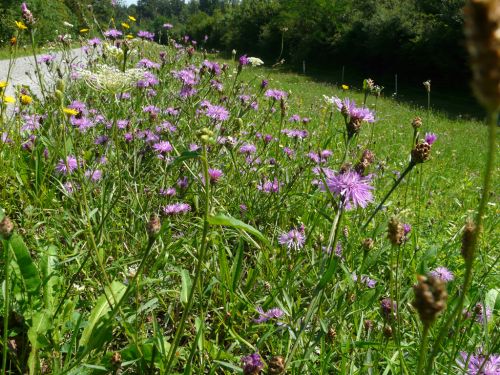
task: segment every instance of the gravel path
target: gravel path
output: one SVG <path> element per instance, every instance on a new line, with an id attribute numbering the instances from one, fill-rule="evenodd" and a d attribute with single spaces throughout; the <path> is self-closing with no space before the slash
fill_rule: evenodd
<path id="1" fill-rule="evenodd" d="M 15 91 L 14 87 L 17 85 L 24 85 L 29 86 L 33 94 L 40 96 L 41 94 L 40 86 L 37 78 L 33 56 L 15 58 L 10 74 L 9 85 L 7 89 L 6 95 L 15 95 Z M 70 64 L 74 64 L 83 61 L 84 55 L 81 49 L 79 48 L 70 51 L 67 56 L 63 56 L 63 52 L 50 53 L 56 57 L 56 59 L 53 63 L 53 66 L 59 66 L 66 67 Z M 44 77 L 44 86 L 49 87 L 54 84 L 57 77 L 57 73 L 54 69 L 50 69 L 44 64 L 40 64 L 42 74 Z M 9 60 L 0 60 L 0 81 L 4 81 L 7 80 L 9 65 Z M 65 79 L 68 79 L 67 68 L 64 75 Z M 65 64 L 60 64 L 63 60 Z"/>

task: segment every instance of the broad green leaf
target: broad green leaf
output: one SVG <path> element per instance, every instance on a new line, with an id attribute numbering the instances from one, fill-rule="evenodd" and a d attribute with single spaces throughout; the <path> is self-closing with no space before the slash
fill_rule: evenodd
<path id="1" fill-rule="evenodd" d="M 39 298 L 39 294 L 38 293 L 41 283 L 40 275 L 31 258 L 29 251 L 22 238 L 19 235 L 15 234 L 11 237 L 10 242 L 14 256 L 14 260 L 18 266 L 27 292 L 29 296 Z"/>
<path id="2" fill-rule="evenodd" d="M 244 373 L 243 372 L 243 369 L 240 367 L 225 361 L 214 360 L 213 362 L 216 363 L 221 366 L 229 369 L 235 371 L 235 373 L 240 374 Z"/>
<path id="3" fill-rule="evenodd" d="M 92 310 L 89 319 L 80 339 L 79 344 L 81 346 L 87 346 L 91 339 L 95 328 L 102 329 L 99 325 L 105 317 L 105 316 L 111 309 L 108 299 L 114 307 L 119 300 L 123 297 L 126 289 L 125 285 L 119 282 L 115 281 L 111 284 L 112 293 L 108 289 L 105 291 L 106 295 L 102 295 L 97 299 L 96 304 Z M 113 295 L 116 299 L 116 301 L 113 300 Z"/>
<path id="4" fill-rule="evenodd" d="M 184 306 L 187 304 L 188 300 L 189 293 L 191 289 L 192 285 L 192 282 L 188 271 L 182 268 L 181 273 L 181 295 L 180 293 L 181 302 Z"/>
<path id="5" fill-rule="evenodd" d="M 51 314 L 46 310 L 34 313 L 32 319 L 32 324 L 28 331 L 28 338 L 30 342 L 31 346 L 31 351 L 28 360 L 29 374 L 35 374 L 39 373 L 39 368 L 38 352 L 39 348 L 42 348 L 48 344 L 48 340 L 44 336 L 50 327 L 50 322 Z"/>
<path id="6" fill-rule="evenodd" d="M 43 293 L 45 308 L 52 310 L 54 306 L 54 292 L 59 280 L 55 270 L 55 266 L 58 260 L 57 257 L 57 248 L 54 246 L 49 246 L 46 250 L 44 254 L 41 259 L 40 266 L 42 275 L 43 285 Z"/>
<path id="7" fill-rule="evenodd" d="M 179 156 L 175 158 L 171 164 L 169 164 L 168 168 L 170 168 L 179 164 L 187 160 L 191 159 L 195 159 L 199 157 L 201 153 L 197 152 L 189 151 L 183 151 Z"/>
<path id="8" fill-rule="evenodd" d="M 485 297 L 485 302 L 486 308 L 490 309 L 493 312 L 498 309 L 500 308 L 500 289 L 498 288 L 496 289 L 492 289 L 488 291 Z"/>
<path id="9" fill-rule="evenodd" d="M 242 221 L 227 215 L 219 214 L 215 216 L 209 216 L 208 220 L 209 224 L 213 225 L 217 225 L 230 227 L 242 230 L 255 236 L 268 245 L 270 244 L 263 234 L 251 225 L 247 224 Z"/>

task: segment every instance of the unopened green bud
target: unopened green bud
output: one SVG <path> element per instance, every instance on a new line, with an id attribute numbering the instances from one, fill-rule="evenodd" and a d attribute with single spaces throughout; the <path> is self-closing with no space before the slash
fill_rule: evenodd
<path id="1" fill-rule="evenodd" d="M 66 91 L 65 90 L 65 84 L 63 80 L 62 79 L 58 79 L 56 85 L 56 89 L 62 92 Z"/>

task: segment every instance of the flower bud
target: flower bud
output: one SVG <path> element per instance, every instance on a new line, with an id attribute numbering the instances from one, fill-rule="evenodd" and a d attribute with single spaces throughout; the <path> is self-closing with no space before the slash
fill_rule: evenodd
<path id="1" fill-rule="evenodd" d="M 6 239 L 10 238 L 13 232 L 14 226 L 13 222 L 11 221 L 9 217 L 5 216 L 1 222 L 0 223 L 0 235 Z"/>

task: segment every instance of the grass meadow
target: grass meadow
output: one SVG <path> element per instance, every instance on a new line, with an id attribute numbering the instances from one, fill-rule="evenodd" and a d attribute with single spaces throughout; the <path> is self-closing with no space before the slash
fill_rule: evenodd
<path id="1" fill-rule="evenodd" d="M 493 168 L 490 192 L 482 194 L 490 134 L 484 121 L 458 120 L 432 109 L 432 89 L 420 86 L 423 98 L 430 94 L 431 108 L 409 106 L 378 94 L 376 81 L 346 82 L 340 88 L 271 67 L 241 53 L 228 60 L 203 53 L 203 44 L 185 39 L 158 46 L 147 32 L 139 31 L 133 39 L 122 39 L 122 33 L 112 28 L 102 36 L 84 41 L 84 62 L 68 66 L 53 54 L 36 56 L 57 78 L 50 81 L 39 75 L 41 91 L 37 96 L 29 87 L 17 87 L 15 97 L 1 96 L 0 144 L 1 338 L 3 374 L 498 374 L 500 370 L 499 292 L 498 169 Z M 27 29 L 20 28 L 18 38 L 27 38 L 36 26 L 23 10 Z M 479 207 L 484 216 L 481 237 L 473 224 Z M 57 68 L 70 74 L 58 79 Z"/>

